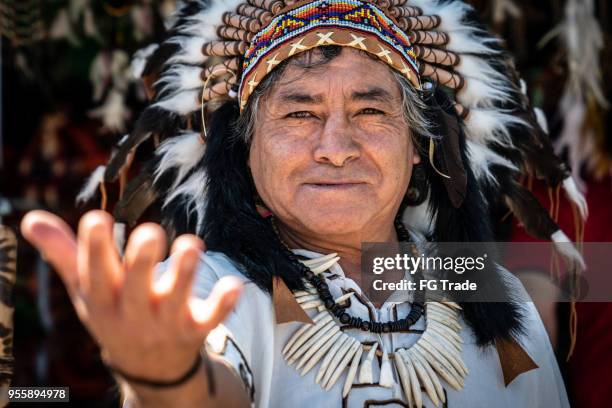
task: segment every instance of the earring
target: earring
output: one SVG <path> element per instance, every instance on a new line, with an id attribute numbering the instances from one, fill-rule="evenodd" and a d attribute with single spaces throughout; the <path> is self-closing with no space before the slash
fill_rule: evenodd
<path id="1" fill-rule="evenodd" d="M 426 175 L 425 170 L 422 163 L 413 166 L 412 173 L 408 188 L 405 195 L 405 203 L 410 206 L 416 206 L 420 204 L 425 200 L 427 195 L 428 183 Z"/>

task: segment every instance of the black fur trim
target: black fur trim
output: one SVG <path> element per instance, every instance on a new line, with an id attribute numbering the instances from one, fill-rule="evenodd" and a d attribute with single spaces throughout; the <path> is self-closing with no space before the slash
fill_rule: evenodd
<path id="1" fill-rule="evenodd" d="M 222 252 L 235 261 L 245 275 L 264 290 L 270 292 L 273 276 L 280 276 L 291 289 L 303 288 L 299 273 L 285 256 L 277 237 L 267 221 L 259 215 L 256 209 L 254 197 L 256 193 L 247 164 L 249 147 L 241 137 L 235 137 L 233 123 L 240 113 L 236 102 L 228 102 L 213 113 L 203 164 L 208 176 L 207 192 L 208 200 L 205 215 L 203 236 L 208 249 Z"/>
<path id="2" fill-rule="evenodd" d="M 466 195 L 460 208 L 455 208 L 447 193 L 447 189 L 441 176 L 437 174 L 427 160 L 423 160 L 422 165 L 431 190 L 429 201 L 431 214 L 435 214 L 435 223 L 431 240 L 437 242 L 476 242 L 485 243 L 494 241 L 487 203 L 469 164 L 467 155 L 465 134 L 461 131 L 460 140 L 460 150 L 467 178 Z M 470 279 L 478 284 L 479 288 L 489 287 L 495 293 L 508 293 L 507 302 L 488 303 L 476 302 L 462 302 L 464 317 L 474 332 L 479 345 L 485 346 L 493 343 L 496 338 L 506 338 L 516 336 L 522 331 L 521 314 L 520 306 L 515 302 L 511 291 L 494 263 L 490 262 L 481 274 L 470 275 Z M 442 111 L 447 115 L 456 115 L 451 102 L 443 91 L 436 89 L 432 97 L 425 100 L 431 108 L 429 112 L 431 123 L 441 123 L 437 117 Z M 421 138 L 419 143 L 423 144 L 427 142 Z M 491 247 L 487 253 L 495 253 Z"/>

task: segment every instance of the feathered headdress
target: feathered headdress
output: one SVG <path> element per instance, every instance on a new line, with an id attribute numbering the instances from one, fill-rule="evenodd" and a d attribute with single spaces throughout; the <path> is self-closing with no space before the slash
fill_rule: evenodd
<path id="1" fill-rule="evenodd" d="M 153 202 L 160 202 L 163 210 L 170 203 L 195 217 L 195 234 L 202 231 L 206 197 L 207 174 L 198 166 L 207 147 L 201 131 L 204 108 L 212 112 L 222 100 L 237 99 L 241 110 L 259 82 L 283 60 L 313 47 L 331 44 L 358 48 L 375 56 L 405 76 L 416 88 L 434 85 L 444 89 L 451 98 L 467 139 L 466 146 L 470 166 L 489 202 L 504 201 L 531 235 L 556 242 L 569 241 L 548 212 L 518 180 L 523 176 L 545 180 L 551 188 L 562 188 L 584 218 L 587 213 L 586 203 L 573 182 L 568 167 L 554 154 L 541 113 L 530 105 L 524 86 L 498 39 L 493 37 L 476 21 L 472 8 L 461 1 L 427 0 L 321 0 L 297 2 L 290 0 L 193 0 L 180 3 L 165 41 L 138 55 L 139 73 L 149 87 L 152 102 L 141 115 L 130 134 L 121 139 L 107 165 L 96 172 L 84 190 L 81 199 L 90 199 L 99 183 L 123 180 L 137 148 L 151 137 L 159 143 L 155 155 L 125 187 L 114 211 L 118 222 L 132 225 Z M 453 165 L 453 148 L 443 147 L 443 141 L 430 140 L 429 155 L 431 163 L 445 179 L 445 186 L 454 206 L 460 207 L 465 193 L 465 168 Z M 419 205 L 406 207 L 403 218 L 406 223 L 427 233 L 431 232 L 435 216 L 427 199 Z M 581 262 L 580 254 L 560 245 L 563 255 L 574 264 Z"/>

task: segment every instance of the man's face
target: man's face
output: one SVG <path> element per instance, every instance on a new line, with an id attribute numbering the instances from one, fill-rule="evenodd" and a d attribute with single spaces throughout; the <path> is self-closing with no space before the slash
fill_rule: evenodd
<path id="1" fill-rule="evenodd" d="M 419 159 L 412 144 L 409 127 L 403 116 L 400 87 L 389 69 L 382 63 L 351 49 L 344 48 L 340 55 L 325 64 L 307 70 L 291 62 L 278 82 L 260 99 L 258 115 L 250 152 L 249 163 L 257 190 L 267 207 L 288 226 L 313 234 L 339 234 L 358 233 L 374 223 L 393 220 L 410 179 L 412 167 Z"/>

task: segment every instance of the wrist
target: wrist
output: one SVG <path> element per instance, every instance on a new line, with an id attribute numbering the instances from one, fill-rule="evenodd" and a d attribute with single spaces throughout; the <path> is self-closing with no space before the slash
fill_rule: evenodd
<path id="1" fill-rule="evenodd" d="M 189 368 L 181 375 L 172 379 L 158 379 L 132 375 L 105 361 L 105 364 L 108 370 L 115 376 L 132 385 L 136 385 L 156 389 L 170 388 L 182 385 L 195 376 L 202 365 L 204 360 L 207 360 L 205 353 L 199 353 Z"/>
<path id="2" fill-rule="evenodd" d="M 167 378 L 137 376 L 127 372 L 110 363 L 107 353 L 102 352 L 102 360 L 119 385 L 124 399 L 129 400 L 129 408 L 143 406 L 149 407 L 182 406 L 192 406 L 191 402 L 199 401 L 211 398 L 215 392 L 214 374 L 211 363 L 203 347 L 189 368 L 183 370 L 181 375 Z"/>
<path id="3" fill-rule="evenodd" d="M 207 380 L 205 371 L 201 365 L 196 373 L 186 381 L 178 385 L 171 387 L 152 387 L 134 382 L 130 382 L 118 375 L 114 376 L 121 391 L 122 399 L 127 402 L 127 408 L 137 408 L 144 407 L 149 408 L 176 407 L 183 408 L 201 406 L 211 398 L 207 390 L 206 384 Z"/>

